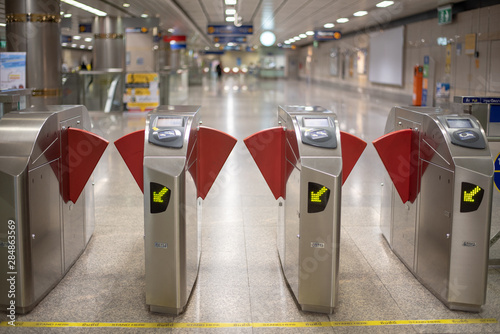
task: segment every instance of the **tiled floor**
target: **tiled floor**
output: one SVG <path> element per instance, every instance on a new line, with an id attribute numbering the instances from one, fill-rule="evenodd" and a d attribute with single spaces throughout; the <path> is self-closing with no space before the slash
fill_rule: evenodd
<path id="1" fill-rule="evenodd" d="M 370 142 L 382 135 L 388 111 L 395 103 L 355 93 L 336 91 L 321 85 L 295 81 L 262 81 L 227 77 L 221 82 L 209 81 L 200 87 L 191 87 L 187 104 L 202 106 L 202 124 L 227 132 L 239 140 L 203 205 L 202 256 L 198 280 L 185 314 L 175 317 L 149 313 L 145 303 L 142 194 L 113 145 L 109 146 L 95 172 L 95 195 L 96 229 L 87 249 L 63 280 L 30 314 L 18 317 L 18 321 L 69 322 L 123 322 L 238 323 L 328 321 L 500 318 L 500 269 L 489 269 L 487 303 L 479 314 L 450 311 L 420 284 L 392 252 L 379 230 L 381 187 L 383 167 L 370 143 L 343 187 L 340 257 L 339 303 L 332 316 L 299 311 L 283 278 L 276 249 L 277 204 L 242 141 L 247 136 L 260 130 L 277 125 L 277 106 L 282 104 L 320 105 L 337 113 L 342 129 Z M 2 329 L 1 332 L 144 333 L 155 332 L 306 333 L 431 333 L 500 332 L 500 324 L 433 325 L 420 325 L 302 328 L 240 328 L 192 329 L 46 328 Z M 111 141 L 133 131 L 145 128 L 144 115 L 131 115 L 92 113 L 95 132 Z"/>

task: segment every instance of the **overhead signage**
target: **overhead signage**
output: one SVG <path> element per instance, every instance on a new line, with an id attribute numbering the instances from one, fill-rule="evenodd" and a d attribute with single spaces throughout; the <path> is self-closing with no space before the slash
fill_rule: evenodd
<path id="1" fill-rule="evenodd" d="M 164 36 L 163 38 L 164 42 L 166 42 L 170 44 L 170 49 L 175 50 L 184 49 L 187 47 L 186 44 L 186 36 L 184 35 L 177 35 L 175 36 Z"/>
<path id="2" fill-rule="evenodd" d="M 500 104 L 500 97 L 463 97 L 462 99 L 462 103 L 472 103 L 483 104 L 481 103 L 488 104 Z"/>
<path id="3" fill-rule="evenodd" d="M 79 32 L 82 33 L 92 33 L 92 24 L 90 23 L 80 23 L 79 26 Z"/>
<path id="4" fill-rule="evenodd" d="M 246 43 L 247 41 L 247 37 L 243 36 L 217 36 L 213 38 L 214 43 L 219 43 L 223 44 L 230 43 Z"/>
<path id="5" fill-rule="evenodd" d="M 252 35 L 253 33 L 253 25 L 242 25 L 239 27 L 237 27 L 232 24 L 227 24 L 229 25 L 208 25 L 207 28 L 207 33 L 210 35 Z"/>
<path id="6" fill-rule="evenodd" d="M 226 52 L 222 50 L 217 50 L 215 51 L 201 51 L 201 53 L 204 53 L 206 55 L 222 55 Z"/>
<path id="7" fill-rule="evenodd" d="M 452 6 L 450 5 L 446 5 L 448 6 L 440 7 L 438 9 L 438 25 L 450 24 L 452 21 Z"/>
<path id="8" fill-rule="evenodd" d="M 70 35 L 61 35 L 61 43 L 72 43 L 72 36 Z"/>
<path id="9" fill-rule="evenodd" d="M 340 40 L 338 39 L 341 39 L 342 35 L 340 31 L 315 31 L 314 35 L 314 39 L 317 41 Z"/>

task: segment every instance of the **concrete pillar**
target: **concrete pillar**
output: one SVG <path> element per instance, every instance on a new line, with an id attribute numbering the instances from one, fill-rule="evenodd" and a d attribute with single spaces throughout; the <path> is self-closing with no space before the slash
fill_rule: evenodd
<path id="1" fill-rule="evenodd" d="M 60 0 L 5 0 L 7 52 L 26 52 L 26 85 L 33 90 L 31 103 L 35 105 L 61 104 L 62 99 L 61 58 L 60 27 Z"/>
<path id="2" fill-rule="evenodd" d="M 97 16 L 94 20 L 92 31 L 94 32 L 93 59 L 93 70 L 121 69 L 125 71 L 125 38 L 123 22 L 121 17 L 113 17 L 109 16 L 101 17 Z"/>

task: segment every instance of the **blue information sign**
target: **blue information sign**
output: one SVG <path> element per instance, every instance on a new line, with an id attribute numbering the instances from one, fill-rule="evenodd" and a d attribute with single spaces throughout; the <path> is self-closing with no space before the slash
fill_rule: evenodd
<path id="1" fill-rule="evenodd" d="M 246 43 L 247 41 L 247 37 L 243 36 L 217 36 L 213 38 L 215 44 L 216 43 L 223 43 L 221 44 L 230 43 Z"/>
<path id="2" fill-rule="evenodd" d="M 496 189 L 500 192 L 500 153 L 499 153 L 496 158 L 494 164 L 495 171 L 494 172 L 494 181 Z"/>
<path id="3" fill-rule="evenodd" d="M 80 23 L 79 26 L 79 32 L 82 33 L 91 33 L 92 31 L 92 24 L 90 23 Z"/>
<path id="4" fill-rule="evenodd" d="M 462 103 L 475 103 L 494 104 L 500 104 L 500 97 L 463 97 L 462 99 Z"/>
<path id="5" fill-rule="evenodd" d="M 207 28 L 207 33 L 210 35 L 252 35 L 253 33 L 253 25 L 243 25 L 239 27 L 237 27 L 231 24 L 232 25 L 208 25 Z"/>
<path id="6" fill-rule="evenodd" d="M 340 31 L 315 31 L 314 35 L 314 39 L 317 41 L 340 40 L 342 35 Z"/>

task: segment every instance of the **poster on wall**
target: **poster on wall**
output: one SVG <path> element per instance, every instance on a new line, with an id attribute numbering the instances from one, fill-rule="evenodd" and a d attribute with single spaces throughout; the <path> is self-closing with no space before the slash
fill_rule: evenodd
<path id="1" fill-rule="evenodd" d="M 148 112 L 159 106 L 159 78 L 157 73 L 128 73 L 126 76 L 124 100 L 125 108 L 127 111 L 134 112 Z"/>
<path id="2" fill-rule="evenodd" d="M 0 52 L 0 90 L 21 89 L 26 88 L 26 52 Z"/>
<path id="3" fill-rule="evenodd" d="M 332 48 L 330 51 L 330 75 L 333 76 L 338 76 L 338 69 L 339 59 L 338 52 L 339 54 L 338 48 Z"/>

